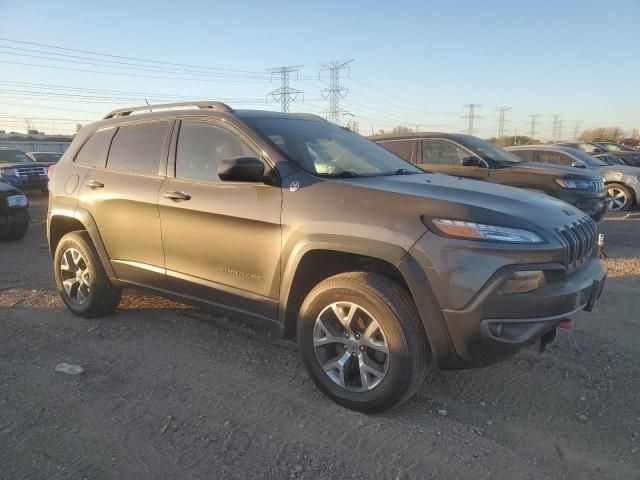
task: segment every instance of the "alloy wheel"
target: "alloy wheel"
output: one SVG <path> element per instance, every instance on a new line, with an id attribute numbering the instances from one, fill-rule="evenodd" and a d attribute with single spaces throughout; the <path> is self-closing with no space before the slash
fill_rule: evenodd
<path id="1" fill-rule="evenodd" d="M 617 211 L 621 210 L 625 208 L 629 200 L 626 192 L 622 189 L 618 187 L 612 186 L 607 189 L 608 201 L 608 211 Z"/>
<path id="2" fill-rule="evenodd" d="M 324 308 L 316 319 L 313 334 L 314 349 L 320 365 L 328 377 L 336 384 L 350 391 L 361 392 L 370 391 L 380 384 L 387 373 L 389 361 L 389 349 L 386 337 L 379 323 L 372 315 L 359 305 L 349 302 L 336 302 Z"/>
<path id="3" fill-rule="evenodd" d="M 85 304 L 89 297 L 91 286 L 91 271 L 85 259 L 79 250 L 73 248 L 69 248 L 63 253 L 60 263 L 60 269 L 62 284 L 67 296 L 73 301 L 78 304 Z"/>

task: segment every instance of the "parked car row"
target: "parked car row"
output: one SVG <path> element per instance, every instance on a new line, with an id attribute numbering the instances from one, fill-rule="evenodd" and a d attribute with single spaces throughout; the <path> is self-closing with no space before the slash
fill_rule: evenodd
<path id="1" fill-rule="evenodd" d="M 369 138 L 409 162 L 423 169 L 518 187 L 547 194 L 571 204 L 590 214 L 597 222 L 606 211 L 625 211 L 635 206 L 640 194 L 640 168 L 630 165 L 640 154 L 624 151 L 619 155 L 604 153 L 606 144 L 576 143 L 566 143 L 555 145 L 533 145 L 513 147 L 503 149 L 473 136 L 460 134 L 426 133 L 411 133 L 373 136 Z"/>

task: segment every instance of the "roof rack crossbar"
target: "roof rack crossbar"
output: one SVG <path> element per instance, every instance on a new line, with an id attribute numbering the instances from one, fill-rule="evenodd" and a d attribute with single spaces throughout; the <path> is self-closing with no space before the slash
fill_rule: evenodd
<path id="1" fill-rule="evenodd" d="M 184 102 L 161 104 L 146 105 L 115 110 L 108 113 L 103 119 L 108 119 L 126 116 L 137 111 L 152 111 L 156 109 L 165 109 L 192 106 L 202 109 L 211 109 L 229 113 L 234 110 L 226 104 L 221 102 L 209 101 L 191 101 L 189 102 Z"/>

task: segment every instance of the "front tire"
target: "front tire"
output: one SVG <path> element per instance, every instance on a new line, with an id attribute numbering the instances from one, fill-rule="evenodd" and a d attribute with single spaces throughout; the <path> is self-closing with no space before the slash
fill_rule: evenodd
<path id="1" fill-rule="evenodd" d="M 629 210 L 633 202 L 634 198 L 632 193 L 626 185 L 615 183 L 611 183 L 606 186 L 607 190 L 607 209 L 611 212 L 621 212 Z"/>
<path id="2" fill-rule="evenodd" d="M 368 413 L 380 412 L 398 405 L 410 398 L 424 380 L 426 369 L 430 361 L 428 343 L 414 304 L 408 293 L 384 275 L 366 272 L 352 272 L 337 275 L 322 281 L 309 293 L 300 310 L 298 325 L 298 343 L 303 362 L 311 378 L 323 393 L 337 403 L 348 408 Z"/>
<path id="3" fill-rule="evenodd" d="M 121 289 L 113 285 L 106 274 L 97 254 L 94 249 L 89 234 L 85 231 L 75 231 L 64 235 L 56 247 L 54 258 L 54 265 L 56 284 L 62 299 L 66 305 L 74 314 L 88 318 L 102 317 L 114 312 L 121 298 Z"/>

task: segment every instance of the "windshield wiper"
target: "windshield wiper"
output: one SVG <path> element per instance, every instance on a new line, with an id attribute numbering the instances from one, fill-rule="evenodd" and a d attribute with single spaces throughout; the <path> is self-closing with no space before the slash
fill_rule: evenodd
<path id="1" fill-rule="evenodd" d="M 320 173 L 316 175 L 323 177 L 324 178 L 353 178 L 362 176 L 352 171 L 340 171 L 342 172 L 332 173 Z"/>
<path id="2" fill-rule="evenodd" d="M 404 175 L 410 175 L 419 173 L 423 173 L 424 172 L 420 172 L 410 171 L 404 168 L 401 168 L 393 172 L 385 173 L 381 174 L 381 176 Z"/>

